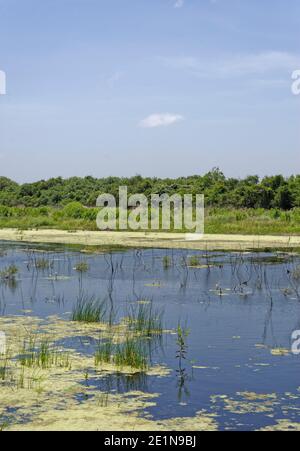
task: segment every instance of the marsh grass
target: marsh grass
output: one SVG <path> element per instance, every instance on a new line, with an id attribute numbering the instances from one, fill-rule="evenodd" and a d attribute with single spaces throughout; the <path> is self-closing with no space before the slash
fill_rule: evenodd
<path id="1" fill-rule="evenodd" d="M 97 323 L 104 321 L 107 309 L 105 300 L 104 302 L 94 296 L 84 295 L 86 294 L 80 294 L 75 305 L 73 309 L 71 320 L 76 322 Z"/>
<path id="2" fill-rule="evenodd" d="M 80 262 L 75 265 L 74 270 L 80 273 L 85 273 L 89 271 L 89 264 L 86 262 Z"/>
<path id="3" fill-rule="evenodd" d="M 128 313 L 127 318 L 128 324 L 130 329 L 133 333 L 148 337 L 155 335 L 162 335 L 163 331 L 163 318 L 164 312 L 158 309 L 154 309 L 152 302 L 143 302 L 135 306 L 131 306 Z"/>
<path id="4" fill-rule="evenodd" d="M 0 279 L 3 281 L 15 280 L 15 278 L 19 271 L 17 266 L 12 264 L 12 265 L 7 266 L 7 267 L 0 271 Z"/>
<path id="5" fill-rule="evenodd" d="M 6 382 L 9 372 L 9 363 L 10 359 L 8 355 L 6 353 L 6 355 L 2 357 L 0 355 L 0 381 L 4 382 L 5 380 Z"/>
<path id="6" fill-rule="evenodd" d="M 47 270 L 53 267 L 53 262 L 46 258 L 37 258 L 39 259 L 35 259 L 34 263 L 34 267 L 38 270 L 43 271 Z"/>
<path id="7" fill-rule="evenodd" d="M 125 342 L 117 345 L 115 357 L 115 364 L 121 368 L 125 366 L 141 370 L 146 370 L 148 366 L 148 359 L 147 348 L 142 341 L 134 338 L 126 337 Z"/>
<path id="8" fill-rule="evenodd" d="M 113 337 L 109 337 L 109 338 L 102 341 L 98 344 L 95 355 L 95 365 L 97 366 L 101 364 L 102 363 L 112 363 L 114 350 L 115 350 L 115 347 L 113 343 Z"/>
<path id="9" fill-rule="evenodd" d="M 172 259 L 168 256 L 164 256 L 162 262 L 163 260 L 163 267 L 165 270 L 169 269 L 172 265 Z"/>
<path id="10" fill-rule="evenodd" d="M 48 338 L 44 338 L 38 339 L 35 335 L 31 335 L 27 338 L 25 338 L 23 342 L 19 351 L 19 355 L 18 359 L 22 367 L 48 369 L 52 367 L 70 368 L 70 361 L 69 354 L 60 352 L 49 340 Z"/>
<path id="11" fill-rule="evenodd" d="M 195 255 L 193 256 L 191 256 L 188 260 L 188 265 L 192 267 L 195 267 L 200 266 L 200 257 L 199 257 Z"/>
<path id="12" fill-rule="evenodd" d="M 114 343 L 114 339 L 113 336 L 99 344 L 95 354 L 95 365 L 98 366 L 104 363 L 108 363 L 116 365 L 118 368 L 129 367 L 140 370 L 146 370 L 148 367 L 149 354 L 148 356 L 148 347 L 144 344 L 142 340 L 135 337 L 126 336 L 124 342 Z"/>

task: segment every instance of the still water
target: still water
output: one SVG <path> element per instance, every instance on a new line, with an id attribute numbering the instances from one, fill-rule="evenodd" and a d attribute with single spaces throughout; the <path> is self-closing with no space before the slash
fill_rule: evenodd
<path id="1" fill-rule="evenodd" d="M 287 420 L 292 423 L 300 423 L 300 357 L 291 352 L 291 334 L 300 328 L 300 256 L 296 254 L 251 252 L 246 253 L 196 252 L 177 250 L 119 250 L 88 253 L 77 248 L 23 245 L 0 243 L 0 270 L 14 264 L 19 271 L 14 281 L 0 283 L 0 316 L 23 315 L 46 319 L 54 314 L 68 321 L 79 292 L 97 296 L 114 306 L 116 322 L 128 312 L 129 306 L 140 302 L 152 301 L 154 307 L 164 312 L 164 335 L 151 349 L 151 365 L 160 364 L 170 369 L 169 374 L 161 377 L 138 374 L 132 377 L 116 373 L 90 380 L 90 384 L 107 393 L 126 393 L 134 390 L 160 394 L 153 405 L 140 414 L 160 420 L 176 417 L 193 417 L 199 410 L 214 414 L 220 430 L 253 430 L 276 424 L 276 420 Z M 83 354 L 94 355 L 98 340 L 84 336 L 62 338 L 58 344 Z M 183 366 L 179 369 L 178 348 L 176 329 L 179 323 L 187 332 L 186 343 L 187 347 Z M 75 270 L 76 265 L 83 262 L 88 264 L 89 271 L 81 273 Z M 35 262 L 39 259 L 47 260 L 50 267 L 37 269 Z M 78 394 L 78 403 L 84 401 Z"/>

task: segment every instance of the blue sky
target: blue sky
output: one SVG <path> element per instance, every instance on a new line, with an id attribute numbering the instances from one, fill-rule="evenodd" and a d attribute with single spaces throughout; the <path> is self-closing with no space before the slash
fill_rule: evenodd
<path id="1" fill-rule="evenodd" d="M 94 0 L 0 0 L 0 68 L 7 73 L 7 96 L 0 96 L 0 173 L 21 182 L 56 176 L 89 175 L 99 176 L 141 174 L 147 176 L 170 177 L 204 173 L 216 165 L 229 176 L 261 175 L 279 173 L 287 175 L 300 172 L 300 97 L 291 94 L 291 73 L 300 67 L 300 0 Z"/>

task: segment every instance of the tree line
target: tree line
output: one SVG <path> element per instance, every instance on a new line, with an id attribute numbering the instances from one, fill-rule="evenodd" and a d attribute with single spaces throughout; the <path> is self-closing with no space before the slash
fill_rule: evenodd
<path id="1" fill-rule="evenodd" d="M 268 176 L 261 178 L 255 175 L 241 179 L 235 178 L 228 178 L 218 169 L 214 169 L 203 176 L 197 175 L 173 179 L 169 178 L 164 179 L 144 177 L 139 175 L 129 178 L 114 177 L 96 178 L 89 176 L 83 178 L 73 177 L 66 179 L 59 177 L 32 183 L 19 184 L 5 177 L 0 177 L 0 205 L 11 207 L 41 207 L 45 206 L 58 207 L 63 207 L 72 202 L 78 202 L 87 207 L 95 207 L 97 198 L 100 194 L 107 193 L 111 194 L 118 198 L 119 186 L 128 186 L 128 194 L 143 193 L 150 198 L 151 194 L 204 194 L 206 206 L 229 208 L 256 208 L 290 210 L 300 206 L 300 174 L 286 178 L 281 175 Z"/>

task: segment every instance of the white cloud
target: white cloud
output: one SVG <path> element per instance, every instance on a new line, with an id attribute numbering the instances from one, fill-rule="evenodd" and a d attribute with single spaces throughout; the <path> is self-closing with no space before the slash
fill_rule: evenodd
<path id="1" fill-rule="evenodd" d="M 182 8 L 184 5 L 184 1 L 186 0 L 176 0 L 176 2 L 174 4 L 174 8 Z"/>
<path id="2" fill-rule="evenodd" d="M 172 125 L 185 119 L 182 115 L 181 115 L 166 113 L 159 113 L 157 114 L 153 114 L 144 119 L 140 122 L 139 126 L 143 128 L 151 128 L 164 127 Z"/>

